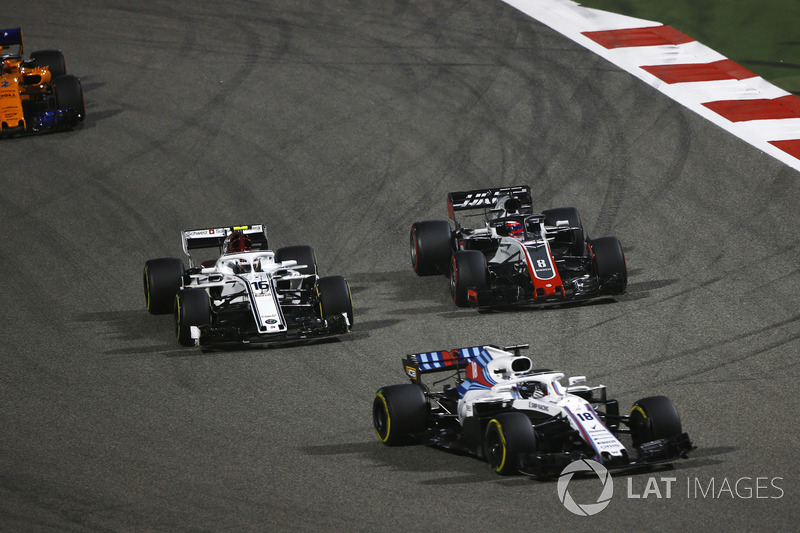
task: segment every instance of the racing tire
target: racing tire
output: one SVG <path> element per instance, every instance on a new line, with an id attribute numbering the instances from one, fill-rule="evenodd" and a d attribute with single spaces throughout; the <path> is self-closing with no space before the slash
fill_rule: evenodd
<path id="1" fill-rule="evenodd" d="M 485 256 L 480 251 L 474 250 L 463 250 L 454 253 L 451 260 L 450 275 L 450 288 L 454 303 L 460 307 L 468 307 L 470 304 L 468 297 L 468 289 L 473 288 L 478 290 L 485 289 L 488 285 L 488 274 Z"/>
<path id="2" fill-rule="evenodd" d="M 328 276 L 319 279 L 317 283 L 317 289 L 319 297 L 320 311 L 321 318 L 325 319 L 345 313 L 351 327 L 353 323 L 353 312 L 352 297 L 349 285 L 343 276 Z"/>
<path id="3" fill-rule="evenodd" d="M 625 292 L 628 278 L 626 260 L 622 245 L 616 237 L 601 237 L 603 238 L 593 239 L 590 244 L 594 257 L 594 262 L 595 268 L 601 287 L 604 287 L 604 291 L 613 294 L 621 294 Z"/>
<path id="4" fill-rule="evenodd" d="M 561 245 L 566 247 L 566 254 L 572 256 L 577 256 L 586 257 L 586 250 L 585 233 L 583 227 L 582 220 L 576 207 L 566 207 L 546 210 L 542 212 L 545 218 L 544 222 L 546 226 L 558 226 L 559 222 L 567 221 L 567 225 L 570 227 L 580 228 L 571 232 L 571 236 L 568 240 L 563 237 L 558 238 L 552 243 L 556 246 Z"/>
<path id="5" fill-rule="evenodd" d="M 419 443 L 419 437 L 427 430 L 429 410 L 428 403 L 421 388 L 415 384 L 403 384 L 384 387 L 377 391 L 373 401 L 373 425 L 379 438 L 384 445 L 395 446 Z"/>
<path id="6" fill-rule="evenodd" d="M 143 273 L 144 292 L 146 308 L 153 315 L 173 313 L 174 297 L 182 285 L 182 281 L 185 271 L 183 261 L 177 258 L 159 258 L 146 261 Z"/>
<path id="7" fill-rule="evenodd" d="M 483 444 L 485 457 L 494 471 L 501 475 L 511 475 L 519 473 L 520 467 L 520 454 L 532 453 L 536 451 L 536 438 L 531 421 L 525 414 L 518 412 L 500 413 L 489 421 L 484 432 Z"/>
<path id="8" fill-rule="evenodd" d="M 420 221 L 412 224 L 410 235 L 410 252 L 412 267 L 418 276 L 426 276 L 446 273 L 452 250 L 452 233 L 449 222 L 445 220 Z"/>
<path id="9" fill-rule="evenodd" d="M 191 335 L 191 326 L 200 326 L 209 324 L 211 311 L 208 293 L 204 289 L 192 288 L 187 288 L 179 291 L 175 296 L 175 302 L 174 307 L 176 336 L 179 343 L 183 346 L 195 346 L 195 341 Z"/>
<path id="10" fill-rule="evenodd" d="M 30 59 L 33 60 L 34 67 L 47 67 L 51 74 L 51 80 L 57 77 L 66 75 L 67 71 L 63 54 L 60 50 L 41 50 L 30 53 Z"/>
<path id="11" fill-rule="evenodd" d="M 56 100 L 56 104 L 59 109 L 71 109 L 75 111 L 75 120 L 73 126 L 83 121 L 85 117 L 85 105 L 84 96 L 81 84 L 78 78 L 71 75 L 58 76 L 53 81 L 53 87 Z"/>
<path id="12" fill-rule="evenodd" d="M 680 418 L 673 402 L 665 396 L 653 396 L 641 399 L 634 403 L 629 418 L 629 423 L 633 446 L 638 447 L 647 442 L 660 439 L 675 437 L 683 433 Z"/>
<path id="13" fill-rule="evenodd" d="M 293 269 L 304 275 L 317 275 L 317 266 L 315 253 L 312 247 L 307 245 L 298 245 L 280 248 L 276 252 L 275 259 L 277 263 L 284 261 L 293 260 L 297 261 L 297 265 L 306 265 L 301 268 Z"/>

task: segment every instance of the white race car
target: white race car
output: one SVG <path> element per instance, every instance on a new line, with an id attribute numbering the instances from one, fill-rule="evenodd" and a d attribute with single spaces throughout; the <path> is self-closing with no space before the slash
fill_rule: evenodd
<path id="1" fill-rule="evenodd" d="M 378 390 L 373 400 L 373 424 L 380 439 L 385 445 L 425 444 L 456 450 L 486 459 L 498 474 L 522 473 L 539 478 L 546 478 L 557 474 L 572 461 L 591 458 L 610 469 L 639 467 L 668 462 L 687 455 L 694 447 L 684 431 L 673 402 L 664 396 L 651 396 L 635 402 L 628 416 L 620 415 L 618 401 L 606 398 L 606 386 L 587 387 L 583 376 L 570 377 L 566 386 L 560 384 L 565 374 L 545 369 L 534 369 L 530 359 L 519 354 L 527 345 L 514 346 L 503 349 L 488 345 L 460 349 L 413 354 L 404 359 L 403 364 L 411 383 L 384 387 Z M 453 379 L 440 390 L 432 391 L 421 381 L 424 374 L 450 372 Z M 620 440 L 622 434 L 630 436 L 630 448 Z"/>
<path id="2" fill-rule="evenodd" d="M 352 299 L 348 283 L 343 276 L 318 277 L 314 250 L 309 246 L 292 246 L 269 251 L 265 226 L 252 225 L 182 231 L 183 250 L 189 261 L 189 269 L 179 258 L 162 258 L 147 260 L 144 269 L 144 291 L 147 309 L 152 314 L 174 313 L 177 340 L 184 346 L 200 345 L 209 347 L 258 343 L 271 344 L 311 340 L 348 333 L 353 323 Z M 220 257 L 196 265 L 189 251 L 213 248 Z"/>

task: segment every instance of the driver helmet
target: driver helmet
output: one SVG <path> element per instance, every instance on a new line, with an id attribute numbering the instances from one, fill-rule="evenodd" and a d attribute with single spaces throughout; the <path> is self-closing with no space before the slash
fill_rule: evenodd
<path id="1" fill-rule="evenodd" d="M 3 72 L 8 73 L 12 73 L 20 69 L 21 62 L 22 61 L 13 57 L 7 57 L 2 60 L 2 68 Z"/>
<path id="2" fill-rule="evenodd" d="M 519 385 L 519 389 L 520 395 L 524 398 L 529 398 L 538 399 L 543 397 L 547 395 L 546 386 L 537 382 L 524 382 Z"/>
<path id="3" fill-rule="evenodd" d="M 514 238 L 520 241 L 523 241 L 525 237 L 524 227 L 523 224 L 517 221 L 510 221 L 505 223 L 506 232 L 509 236 Z"/>
<path id="4" fill-rule="evenodd" d="M 237 230 L 228 235 L 223 244 L 223 253 L 226 254 L 239 253 L 249 251 L 252 249 L 252 241 L 245 235 Z"/>

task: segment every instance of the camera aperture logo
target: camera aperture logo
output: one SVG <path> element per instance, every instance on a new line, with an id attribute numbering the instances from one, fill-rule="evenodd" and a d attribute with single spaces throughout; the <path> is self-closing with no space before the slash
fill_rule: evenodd
<path id="1" fill-rule="evenodd" d="M 605 467 L 596 461 L 584 459 L 570 463 L 561 473 L 557 485 L 557 490 L 559 498 L 567 510 L 579 516 L 592 516 L 602 511 L 610 502 L 613 492 L 613 481 L 611 476 Z M 595 503 L 588 503 L 580 504 L 575 501 L 567 489 L 575 473 L 592 472 L 597 475 L 602 484 L 602 490 Z"/>

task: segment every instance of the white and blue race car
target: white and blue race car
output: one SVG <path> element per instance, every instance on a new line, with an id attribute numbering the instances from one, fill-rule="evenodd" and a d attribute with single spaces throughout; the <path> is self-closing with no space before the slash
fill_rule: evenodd
<path id="1" fill-rule="evenodd" d="M 181 233 L 184 252 L 190 264 L 186 269 L 183 260 L 169 257 L 147 260 L 143 275 L 146 306 L 151 314 L 174 313 L 177 340 L 184 346 L 198 345 L 212 347 L 307 341 L 349 333 L 353 321 L 353 308 L 349 285 L 343 276 L 318 277 L 315 253 L 310 246 L 292 246 L 270 251 L 264 224 L 185 230 Z M 196 265 L 191 252 L 200 249 L 212 249 L 218 257 Z"/>
<path id="2" fill-rule="evenodd" d="M 373 401 L 373 424 L 380 439 L 385 445 L 425 444 L 459 451 L 487 460 L 496 472 L 503 475 L 521 473 L 540 478 L 555 476 L 574 460 L 592 459 L 610 469 L 642 467 L 669 462 L 684 457 L 694 448 L 687 434 L 683 432 L 680 418 L 672 401 L 663 396 L 651 396 L 636 401 L 628 415 L 620 415 L 617 400 L 607 398 L 605 385 L 587 387 L 583 376 L 570 377 L 565 387 L 561 382 L 565 374 L 546 369 L 534 369 L 531 360 L 520 353 L 527 345 L 502 348 L 489 345 L 413 354 L 403 360 L 404 369 L 412 383 L 387 386 L 378 390 Z M 432 391 L 421 378 L 430 373 L 450 373 L 452 378 L 440 390 Z M 622 444 L 622 435 L 631 445 Z"/>

